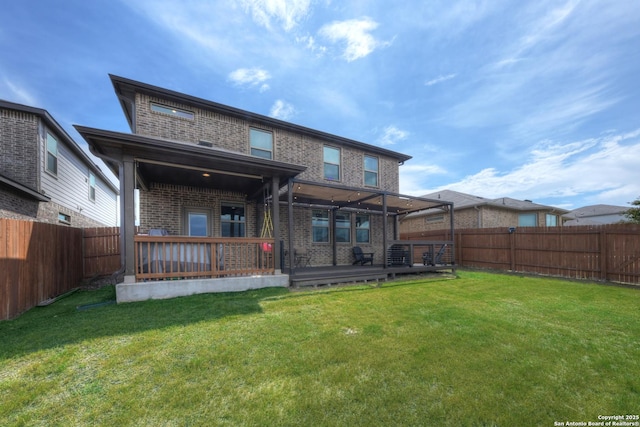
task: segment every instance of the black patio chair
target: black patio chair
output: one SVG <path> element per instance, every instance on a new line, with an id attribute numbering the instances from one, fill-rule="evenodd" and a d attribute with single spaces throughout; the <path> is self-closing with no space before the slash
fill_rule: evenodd
<path id="1" fill-rule="evenodd" d="M 447 244 L 444 244 L 440 249 L 434 257 L 433 253 L 431 251 L 425 252 L 422 254 L 423 265 L 430 265 L 434 266 L 442 263 L 442 258 L 447 248 Z"/>
<path id="2" fill-rule="evenodd" d="M 412 262 L 409 251 L 403 245 L 399 244 L 394 244 L 388 249 L 387 260 L 387 266 L 412 266 Z"/>
<path id="3" fill-rule="evenodd" d="M 367 263 L 371 263 L 372 266 L 373 264 L 373 259 L 374 253 L 364 253 L 361 247 L 357 246 L 353 247 L 353 253 L 355 260 L 352 264 L 353 265 L 359 264 L 360 265 L 364 265 Z"/>

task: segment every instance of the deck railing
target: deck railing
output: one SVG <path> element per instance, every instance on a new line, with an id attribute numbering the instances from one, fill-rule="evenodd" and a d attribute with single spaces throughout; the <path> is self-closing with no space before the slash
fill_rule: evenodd
<path id="1" fill-rule="evenodd" d="M 199 278 L 210 278 L 230 276 L 271 275 L 275 273 L 273 253 L 274 239 L 262 238 L 213 238 L 203 237 L 138 235 L 134 237 L 135 247 L 135 261 L 136 281 Z"/>
<path id="2" fill-rule="evenodd" d="M 408 265 L 419 264 L 435 266 L 450 265 L 455 264 L 454 249 L 454 242 L 447 240 L 438 241 L 430 240 L 395 240 L 390 242 L 387 251 L 387 265 Z"/>

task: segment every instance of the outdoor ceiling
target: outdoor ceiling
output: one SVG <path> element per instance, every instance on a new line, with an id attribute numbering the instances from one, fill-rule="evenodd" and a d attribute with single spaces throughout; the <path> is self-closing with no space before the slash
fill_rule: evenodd
<path id="1" fill-rule="evenodd" d="M 384 198 L 386 197 L 387 212 L 393 214 L 402 214 L 434 208 L 448 209 L 450 203 L 442 201 L 410 196 L 373 189 L 364 189 L 328 184 L 322 184 L 294 179 L 292 184 L 293 190 L 293 204 L 333 208 L 347 208 L 365 211 L 382 212 L 384 208 Z M 283 193 L 280 198 L 283 202 L 287 200 L 287 194 Z"/>
<path id="2" fill-rule="evenodd" d="M 196 187 L 223 188 L 223 189 L 244 194 L 250 196 L 260 191 L 265 181 L 263 177 L 259 175 L 246 174 L 217 170 L 206 168 L 185 167 L 181 165 L 159 164 L 155 162 L 146 161 L 141 159 L 137 161 L 137 166 L 136 171 L 138 180 L 142 185 L 147 186 L 151 182 L 170 184 L 176 184 L 185 186 Z"/>

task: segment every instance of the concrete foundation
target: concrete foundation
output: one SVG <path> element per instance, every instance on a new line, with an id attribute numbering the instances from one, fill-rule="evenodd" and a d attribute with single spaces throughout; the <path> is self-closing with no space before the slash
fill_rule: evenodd
<path id="1" fill-rule="evenodd" d="M 154 281 L 131 283 L 123 283 L 116 285 L 116 298 L 118 303 L 141 301 L 152 299 L 166 299 L 203 293 L 236 292 L 271 287 L 289 287 L 289 276 L 285 274 L 275 274 L 277 275 L 230 277 L 207 279 Z"/>

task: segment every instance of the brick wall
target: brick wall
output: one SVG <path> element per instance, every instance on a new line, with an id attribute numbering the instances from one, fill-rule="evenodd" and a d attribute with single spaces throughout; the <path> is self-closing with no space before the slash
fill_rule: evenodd
<path id="1" fill-rule="evenodd" d="M 223 190 L 156 183 L 152 183 L 149 191 L 140 191 L 140 233 L 148 233 L 149 229 L 158 228 L 167 229 L 171 235 L 184 235 L 183 224 L 184 208 L 191 208 L 206 209 L 210 210 L 213 222 L 212 227 L 212 236 L 220 236 L 220 207 L 222 202 L 245 203 L 244 194 L 229 192 Z M 246 203 L 245 207 L 246 229 L 247 237 L 253 237 L 258 236 L 256 222 L 256 207 L 254 203 Z"/>
<path id="2" fill-rule="evenodd" d="M 32 114 L 0 108 L 0 173 L 30 188 L 38 190 L 38 162 L 39 120 L 37 116 Z"/>
<path id="3" fill-rule="evenodd" d="M 226 116 L 221 114 L 155 98 L 139 93 L 136 97 L 136 133 L 141 135 L 195 143 L 202 140 L 210 141 L 214 146 L 246 154 L 250 153 L 249 130 L 254 124 L 246 120 Z M 261 125 L 256 128 L 273 132 L 274 144 L 274 160 L 306 166 L 307 170 L 298 177 L 302 179 L 320 182 L 324 182 L 323 171 L 323 146 L 326 144 L 338 147 L 335 143 L 281 129 L 270 128 Z M 359 187 L 364 186 L 364 152 L 353 148 L 341 147 L 342 152 L 341 179 L 340 184 Z M 383 191 L 399 192 L 399 172 L 397 160 L 389 157 L 368 153 L 379 158 L 379 185 Z M 188 111 L 194 114 L 193 119 L 172 116 L 154 111 L 150 108 L 152 102 Z"/>

